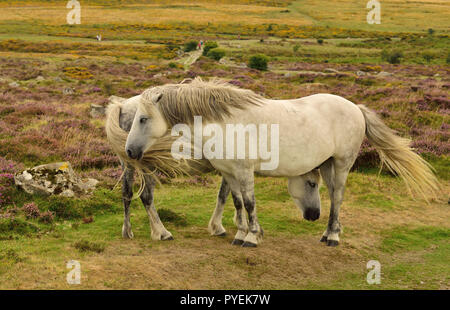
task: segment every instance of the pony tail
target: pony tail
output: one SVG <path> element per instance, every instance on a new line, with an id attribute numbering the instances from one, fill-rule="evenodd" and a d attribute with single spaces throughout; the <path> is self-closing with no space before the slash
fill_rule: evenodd
<path id="1" fill-rule="evenodd" d="M 369 141 L 376 149 L 379 154 L 382 164 L 385 164 L 391 172 L 401 177 L 406 184 L 410 193 L 416 192 L 422 195 L 427 202 L 429 197 L 436 198 L 436 193 L 439 188 L 439 183 L 433 172 L 434 168 L 420 156 L 414 152 L 410 146 L 411 140 L 396 135 L 394 130 L 385 125 L 375 112 L 363 105 L 358 105 L 365 118 L 366 128 L 366 135 Z"/>

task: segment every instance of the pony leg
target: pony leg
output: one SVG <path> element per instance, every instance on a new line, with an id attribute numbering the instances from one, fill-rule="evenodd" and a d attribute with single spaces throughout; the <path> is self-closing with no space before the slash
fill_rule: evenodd
<path id="1" fill-rule="evenodd" d="M 146 176 L 144 178 L 145 182 L 145 186 L 140 198 L 143 203 L 148 215 L 150 224 L 151 232 L 151 238 L 154 240 L 173 240 L 173 236 L 164 226 L 160 219 L 154 204 L 153 200 L 154 182 L 150 177 Z"/>
<path id="2" fill-rule="evenodd" d="M 262 242 L 263 231 L 259 224 L 257 217 L 256 210 L 256 206 L 254 194 L 253 190 L 250 192 L 243 192 L 243 199 L 245 208 L 246 208 L 249 220 L 248 221 L 249 230 L 247 235 L 244 240 L 243 247 L 256 247 L 258 243 Z"/>
<path id="3" fill-rule="evenodd" d="M 239 182 L 244 205 L 248 215 L 248 232 L 244 240 L 243 247 L 255 247 L 262 241 L 263 231 L 259 224 L 257 217 L 256 208 L 255 198 L 254 193 L 254 175 L 252 171 L 241 176 L 243 177 Z"/>
<path id="4" fill-rule="evenodd" d="M 236 224 L 237 228 L 238 229 L 233 241 L 232 240 L 232 245 L 242 245 L 246 236 L 248 232 L 248 226 L 246 216 L 244 211 L 243 208 L 244 205 L 242 196 L 240 192 L 238 192 L 232 191 L 232 195 L 233 201 L 235 208 L 234 223 Z"/>
<path id="5" fill-rule="evenodd" d="M 330 214 L 327 229 L 323 235 L 321 241 L 323 242 L 327 241 L 327 246 L 337 246 L 339 243 L 339 234 L 341 231 L 341 226 L 339 220 L 339 211 L 344 197 L 345 185 L 351 166 L 347 162 L 335 159 L 332 164 L 328 163 L 325 164 L 323 177 L 328 187 L 331 201 Z M 322 166 L 321 171 L 322 173 Z"/>
<path id="6" fill-rule="evenodd" d="M 132 190 L 134 170 L 132 167 L 126 166 L 122 163 L 122 167 L 125 171 L 124 172 L 122 183 L 122 197 L 124 208 L 124 220 L 122 228 L 122 238 L 133 239 L 134 235 L 131 228 L 130 213 L 130 207 L 131 201 L 133 194 Z"/>
<path id="7" fill-rule="evenodd" d="M 223 176 L 222 181 L 220 189 L 217 198 L 217 202 L 216 207 L 212 216 L 209 222 L 208 229 L 211 235 L 220 236 L 226 236 L 226 231 L 222 224 L 222 217 L 224 209 L 225 204 L 228 196 L 230 192 L 230 187 Z"/>

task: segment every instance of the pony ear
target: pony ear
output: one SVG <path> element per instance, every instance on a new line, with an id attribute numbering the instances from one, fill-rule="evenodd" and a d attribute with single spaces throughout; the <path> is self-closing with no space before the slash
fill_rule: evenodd
<path id="1" fill-rule="evenodd" d="M 188 84 L 192 82 L 194 80 L 191 78 L 186 78 L 182 80 L 179 84 Z"/>
<path id="2" fill-rule="evenodd" d="M 161 93 L 159 93 L 152 96 L 152 102 L 155 104 L 159 102 L 163 96 L 163 94 Z"/>

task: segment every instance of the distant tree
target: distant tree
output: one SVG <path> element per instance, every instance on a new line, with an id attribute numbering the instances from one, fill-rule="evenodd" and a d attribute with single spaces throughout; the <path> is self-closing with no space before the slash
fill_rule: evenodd
<path id="1" fill-rule="evenodd" d="M 218 61 L 226 55 L 226 53 L 224 49 L 218 48 L 214 48 L 208 51 L 207 57 L 211 58 L 217 61 Z"/>
<path id="2" fill-rule="evenodd" d="M 268 58 L 267 56 L 262 54 L 257 54 L 259 55 L 254 55 L 250 57 L 249 62 L 248 64 L 250 68 L 257 69 L 257 70 L 266 71 L 268 67 Z"/>
<path id="3" fill-rule="evenodd" d="M 393 51 L 383 50 L 381 56 L 381 58 L 391 64 L 399 64 L 401 59 L 403 56 L 402 52 L 400 51 Z"/>
<path id="4" fill-rule="evenodd" d="M 197 41 L 192 41 L 194 40 L 190 41 L 184 44 L 184 52 L 190 52 L 194 50 L 196 50 L 197 46 Z"/>

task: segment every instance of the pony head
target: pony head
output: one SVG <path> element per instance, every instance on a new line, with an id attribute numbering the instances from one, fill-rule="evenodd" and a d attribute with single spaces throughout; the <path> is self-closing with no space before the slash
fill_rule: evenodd
<path id="1" fill-rule="evenodd" d="M 141 96 L 141 100 L 137 107 L 128 137 L 125 146 L 125 151 L 128 157 L 136 160 L 140 160 L 148 149 L 160 138 L 167 132 L 168 126 L 157 106 L 163 95 L 162 93 L 155 92 L 143 98 Z"/>
<path id="2" fill-rule="evenodd" d="M 308 173 L 300 176 L 294 177 L 289 178 L 288 190 L 295 203 L 300 209 L 302 211 L 304 219 L 311 221 L 317 220 L 320 216 L 321 205 L 320 200 L 319 190 L 320 180 L 320 174 L 318 168 Z"/>

